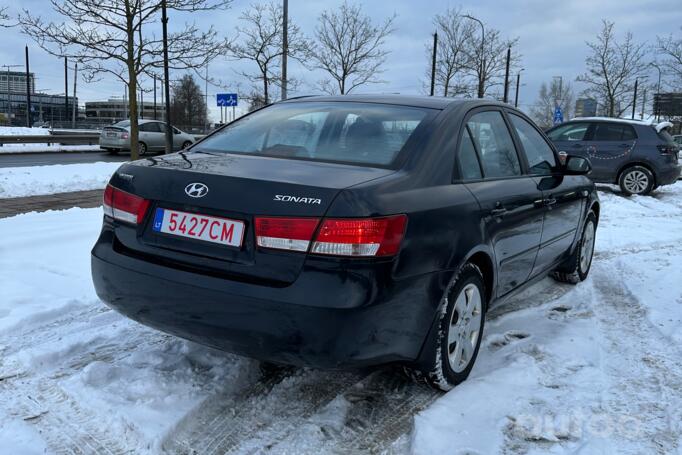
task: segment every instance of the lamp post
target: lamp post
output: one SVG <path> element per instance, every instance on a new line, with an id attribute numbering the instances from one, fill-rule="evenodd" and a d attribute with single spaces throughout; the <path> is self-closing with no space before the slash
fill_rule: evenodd
<path id="1" fill-rule="evenodd" d="M 481 37 L 481 50 L 480 48 L 481 56 L 481 60 L 479 76 L 478 87 L 478 98 L 483 98 L 484 94 L 484 82 L 485 60 L 485 46 L 485 28 L 483 22 L 477 18 L 470 15 L 462 15 L 471 20 L 476 21 L 480 25 L 482 34 Z"/>
<path id="2" fill-rule="evenodd" d="M 519 95 L 520 83 L 520 78 L 521 72 L 526 68 L 521 68 L 517 73 L 516 81 L 515 100 L 515 101 L 514 105 L 516 109 L 518 106 Z"/>

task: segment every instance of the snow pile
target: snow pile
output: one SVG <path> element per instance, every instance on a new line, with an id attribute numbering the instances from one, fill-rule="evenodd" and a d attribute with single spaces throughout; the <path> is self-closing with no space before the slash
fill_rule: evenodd
<path id="1" fill-rule="evenodd" d="M 110 177 L 122 163 L 116 163 L 99 162 L 92 163 L 4 168 L 0 168 L 0 198 L 7 198 L 40 195 L 74 191 L 100 189 L 105 187 Z"/>
<path id="2" fill-rule="evenodd" d="M 75 145 L 45 144 L 4 144 L 0 149 L 0 154 L 33 153 L 49 153 L 76 152 L 98 152 L 103 150 L 97 145 Z"/>
<path id="3" fill-rule="evenodd" d="M 42 144 L 38 143 L 36 144 L 5 144 L 0 147 L 0 154 L 29 153 L 78 151 L 82 152 L 101 151 L 99 145 L 78 145 Z M 51 133 L 49 129 L 45 128 L 12 127 L 0 126 L 0 136 L 24 136 L 28 135 L 39 136 L 49 136 Z M 69 130 L 70 133 L 77 134 L 81 132 L 93 133 L 93 130 Z"/>
<path id="4" fill-rule="evenodd" d="M 11 136 L 40 135 L 50 135 L 50 130 L 46 128 L 33 128 L 13 126 L 0 126 L 0 136 Z"/>

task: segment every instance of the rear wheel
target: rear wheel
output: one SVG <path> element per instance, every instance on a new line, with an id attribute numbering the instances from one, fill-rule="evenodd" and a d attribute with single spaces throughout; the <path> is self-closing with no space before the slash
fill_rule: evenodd
<path id="1" fill-rule="evenodd" d="M 594 247 L 596 235 L 596 225 L 597 227 L 596 217 L 593 212 L 589 212 L 580 241 L 572 255 L 556 270 L 552 273 L 552 277 L 558 281 L 567 283 L 576 284 L 586 279 L 590 270 L 593 257 Z"/>
<path id="2" fill-rule="evenodd" d="M 431 342 L 432 346 L 425 346 L 430 362 L 429 368 L 411 372 L 413 377 L 423 380 L 433 387 L 445 391 L 450 390 L 468 377 L 477 357 L 483 332 L 486 306 L 484 280 L 479 268 L 470 263 L 465 265 L 452 281 L 448 287 L 442 300 L 437 335 Z"/>
<path id="3" fill-rule="evenodd" d="M 148 150 L 147 145 L 143 142 L 139 142 L 138 145 L 138 150 L 139 156 L 144 156 L 147 154 Z"/>
<path id="4" fill-rule="evenodd" d="M 188 141 L 187 141 L 182 144 L 182 148 L 183 150 L 189 148 L 192 144 L 192 142 Z"/>
<path id="5" fill-rule="evenodd" d="M 105 150 L 111 155 L 116 155 L 118 154 L 118 150 L 116 149 L 109 148 Z"/>
<path id="6" fill-rule="evenodd" d="M 619 177 L 619 186 L 624 193 L 628 195 L 647 195 L 652 191 L 655 185 L 654 176 L 648 169 L 642 166 L 633 166 L 624 170 Z"/>

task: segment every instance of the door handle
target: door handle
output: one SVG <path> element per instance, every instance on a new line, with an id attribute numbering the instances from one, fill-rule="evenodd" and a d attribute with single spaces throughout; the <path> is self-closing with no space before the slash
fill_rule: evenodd
<path id="1" fill-rule="evenodd" d="M 498 208 L 491 210 L 490 214 L 494 217 L 502 217 L 507 213 L 507 209 L 505 208 Z"/>
<path id="2" fill-rule="evenodd" d="M 557 202 L 557 200 L 553 197 L 551 197 L 543 200 L 543 204 L 548 207 L 550 207 L 556 204 Z"/>

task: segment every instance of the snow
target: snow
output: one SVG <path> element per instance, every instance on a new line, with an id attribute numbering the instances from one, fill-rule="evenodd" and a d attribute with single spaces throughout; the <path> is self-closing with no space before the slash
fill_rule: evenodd
<path id="1" fill-rule="evenodd" d="M 0 168 L 0 199 L 7 198 L 41 195 L 75 191 L 100 189 L 105 187 L 108 180 L 121 163 L 96 162 L 92 163 L 4 168 Z"/>
<path id="2" fill-rule="evenodd" d="M 46 128 L 34 128 L 11 126 L 13 127 L 4 126 L 0 126 L 0 136 L 10 136 L 33 135 L 50 135 L 50 130 Z"/>
<path id="3" fill-rule="evenodd" d="M 115 453 L 203 453 L 359 453 L 376 452 L 428 454 L 549 453 L 678 453 L 682 444 L 682 280 L 682 184 L 660 188 L 652 197 L 624 197 L 607 187 L 601 187 L 602 210 L 591 277 L 575 287 L 546 279 L 489 312 L 478 361 L 469 379 L 445 395 L 403 381 L 394 371 L 323 372 L 304 369 L 284 370 L 276 381 L 261 376 L 256 362 L 193 344 L 145 327 L 111 311 L 99 301 L 90 282 L 89 252 L 101 228 L 101 209 L 77 209 L 26 214 L 0 220 L 0 370 L 0 453 L 110 452 Z"/>
<path id="4" fill-rule="evenodd" d="M 30 153 L 52 153 L 75 152 L 99 152 L 103 150 L 97 145 L 80 145 L 40 144 L 4 144 L 0 149 L 0 155 L 5 154 Z"/>
<path id="5" fill-rule="evenodd" d="M 0 146 L 0 154 L 33 153 L 56 152 L 80 152 L 101 151 L 99 145 L 78 145 L 42 144 L 38 143 L 36 144 L 5 144 Z M 49 129 L 45 128 L 12 127 L 0 126 L 0 136 L 23 136 L 27 135 L 42 136 L 42 135 L 49 136 L 51 133 Z M 63 131 L 75 134 L 80 133 L 92 133 L 94 130 L 65 130 Z"/>

